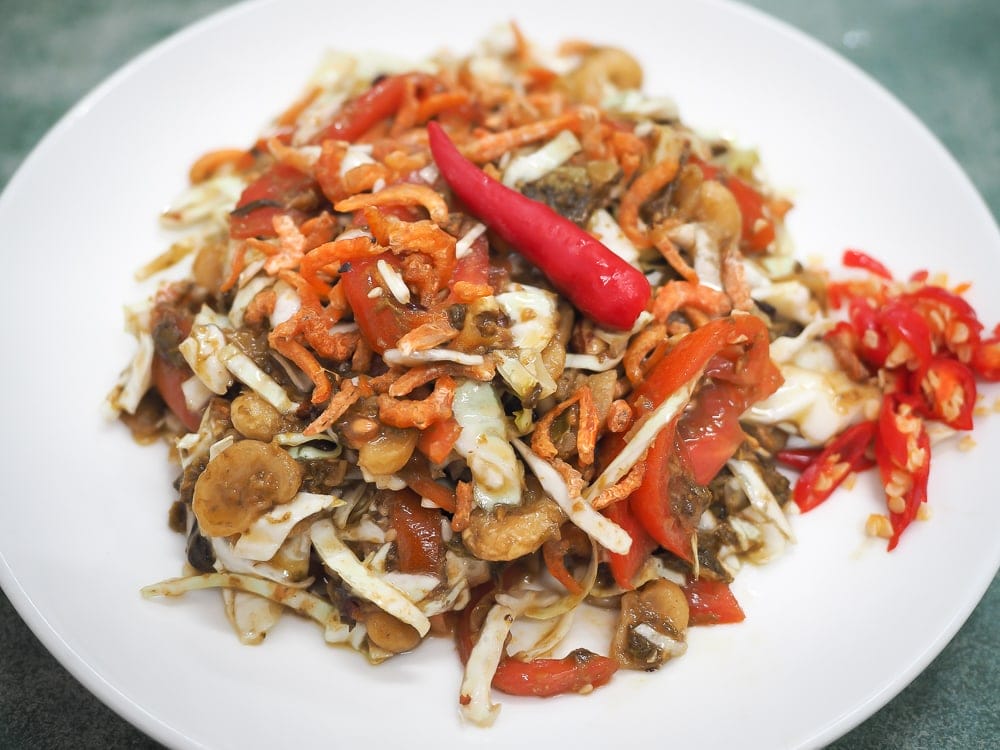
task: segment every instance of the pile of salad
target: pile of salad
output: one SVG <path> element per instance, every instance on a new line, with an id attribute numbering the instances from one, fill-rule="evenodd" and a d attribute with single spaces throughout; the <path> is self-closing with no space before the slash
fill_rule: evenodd
<path id="1" fill-rule="evenodd" d="M 240 640 L 257 644 L 289 610 L 316 620 L 327 643 L 346 644 L 376 663 L 419 647 L 430 636 L 454 638 L 464 669 L 458 704 L 467 721 L 488 726 L 498 713 L 491 691 L 537 696 L 590 692 L 622 669 L 650 671 L 685 652 L 688 627 L 741 621 L 744 615 L 729 586 L 744 562 L 766 562 L 793 540 L 789 510 L 814 508 L 851 474 L 878 465 L 886 488 L 888 514 L 869 521 L 869 531 L 895 543 L 925 502 L 932 426 L 971 430 L 976 376 L 1000 379 L 998 331 L 989 337 L 960 293 L 918 275 L 901 282 L 866 254 L 850 250 L 844 261 L 862 272 L 836 285 L 792 257 L 782 223 L 792 204 L 760 182 L 756 154 L 694 132 L 680 121 L 674 102 L 642 93 L 643 69 L 627 51 L 575 41 L 551 52 L 534 48 L 512 24 L 462 58 L 443 54 L 412 66 L 377 58 L 330 54 L 303 93 L 251 147 L 210 151 L 190 167 L 191 186 L 161 217 L 185 235 L 140 273 L 186 269 L 125 313 L 139 346 L 108 401 L 139 441 L 168 440 L 179 469 L 169 523 L 187 539 L 185 575 L 144 588 L 149 597 L 217 587 Z M 575 615 L 587 605 L 619 613 L 603 654 L 567 644 Z M 537 621 L 536 637 L 511 645 L 513 623 Z M 793 487 L 783 466 L 802 472 Z"/>

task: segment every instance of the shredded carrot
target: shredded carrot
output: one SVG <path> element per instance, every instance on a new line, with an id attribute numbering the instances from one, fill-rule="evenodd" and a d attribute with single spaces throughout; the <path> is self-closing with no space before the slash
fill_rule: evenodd
<path id="1" fill-rule="evenodd" d="M 277 161 L 291 167 L 304 174 L 312 175 L 317 160 L 300 149 L 285 144 L 278 137 L 271 137 L 266 142 L 267 148 Z"/>
<path id="2" fill-rule="evenodd" d="M 461 433 L 461 427 L 452 416 L 434 423 L 422 431 L 417 443 L 417 448 L 434 464 L 441 465 L 446 461 L 454 445 Z"/>
<path id="3" fill-rule="evenodd" d="M 623 171 L 625 181 L 629 180 L 639 168 L 649 149 L 646 143 L 639 137 L 628 131 L 614 130 L 611 135 L 610 142 L 610 147 Z"/>
<path id="4" fill-rule="evenodd" d="M 706 286 L 698 285 L 685 281 L 669 281 L 658 290 L 651 304 L 650 310 L 658 321 L 665 322 L 671 313 L 689 306 L 709 315 L 717 317 L 727 314 L 731 309 L 729 295 Z"/>
<path id="5" fill-rule="evenodd" d="M 469 526 L 471 519 L 471 514 L 473 507 L 473 497 L 472 486 L 470 482 L 459 481 L 456 486 L 456 506 L 453 517 L 451 527 L 454 532 L 458 533 L 465 530 Z"/>
<path id="6" fill-rule="evenodd" d="M 317 86 L 312 86 L 307 92 L 284 111 L 276 120 L 277 125 L 287 127 L 293 125 L 300 116 L 316 99 L 322 91 L 321 87 Z"/>
<path id="7" fill-rule="evenodd" d="M 569 544 L 563 539 L 547 540 L 542 546 L 543 557 L 547 570 L 554 579 L 564 586 L 570 594 L 580 594 L 583 590 L 579 583 L 566 568 L 564 558 L 568 550 Z"/>
<path id="8" fill-rule="evenodd" d="M 361 396 L 359 389 L 348 378 L 340 383 L 340 389 L 330 400 L 323 412 L 302 431 L 304 435 L 316 435 L 326 430 L 344 414 Z"/>
<path id="9" fill-rule="evenodd" d="M 227 292 L 234 287 L 245 267 L 246 263 L 246 254 L 249 246 L 244 242 L 239 244 L 233 253 L 229 274 L 220 287 L 220 291 L 223 293 Z"/>
<path id="10" fill-rule="evenodd" d="M 655 362 L 649 360 L 651 354 L 662 345 L 666 337 L 666 326 L 662 323 L 655 323 L 648 326 L 633 337 L 626 350 L 622 362 L 626 376 L 633 387 L 643 380 L 648 369 L 652 367 Z"/>
<path id="11" fill-rule="evenodd" d="M 616 433 L 622 433 L 628 430 L 631 426 L 635 415 L 627 402 L 621 399 L 615 399 L 610 406 L 605 420 L 609 432 Z"/>
<path id="12" fill-rule="evenodd" d="M 341 239 L 325 243 L 314 248 L 304 255 L 300 265 L 300 275 L 319 293 L 328 293 L 331 289 L 331 285 L 319 278 L 319 274 L 334 264 L 338 267 L 347 261 L 376 256 L 385 252 L 385 248 L 373 243 L 366 235 Z"/>
<path id="13" fill-rule="evenodd" d="M 655 194 L 669 184 L 676 177 L 679 167 L 681 154 L 683 150 L 683 141 L 678 138 L 670 144 L 663 159 L 638 176 L 631 184 L 621 198 L 618 213 L 618 222 L 626 235 L 639 250 L 647 248 L 652 245 L 646 231 L 640 224 L 639 212 L 642 205 Z"/>
<path id="14" fill-rule="evenodd" d="M 243 149 L 219 149 L 207 153 L 198 158 L 189 169 L 189 179 L 192 184 L 198 184 L 208 179 L 224 166 L 229 166 L 238 171 L 243 171 L 250 168 L 253 164 L 253 154 Z"/>
<path id="15" fill-rule="evenodd" d="M 330 398 L 332 388 L 328 376 L 314 355 L 309 352 L 303 345 L 293 339 L 281 336 L 279 332 L 280 326 L 272 330 L 268 337 L 268 341 L 271 347 L 290 360 L 300 368 L 314 384 L 314 388 L 311 400 L 313 404 L 320 404 Z"/>
<path id="16" fill-rule="evenodd" d="M 342 178 L 343 188 L 349 193 L 358 193 L 373 190 L 380 181 L 384 182 L 388 176 L 388 170 L 385 165 L 377 163 L 368 163 L 356 166 L 345 173 Z"/>
<path id="17" fill-rule="evenodd" d="M 475 162 L 480 163 L 492 161 L 512 150 L 542 140 L 552 138 L 563 130 L 580 131 L 582 114 L 578 108 L 554 118 L 534 122 L 501 132 L 493 133 L 478 140 L 463 149 L 466 157 Z"/>
<path id="18" fill-rule="evenodd" d="M 386 393 L 380 394 L 377 399 L 380 420 L 390 426 L 401 428 L 415 427 L 423 431 L 433 424 L 451 417 L 456 384 L 450 376 L 443 376 L 436 381 L 435 387 L 431 394 L 422 400 L 403 400 L 394 398 Z"/>
<path id="19" fill-rule="evenodd" d="M 651 242 L 673 269 L 685 280 L 694 284 L 699 284 L 698 274 L 681 255 L 678 248 L 667 235 L 667 224 L 658 224 L 649 232 L 649 238 Z"/>
<path id="20" fill-rule="evenodd" d="M 396 347 L 405 353 L 429 349 L 450 341 L 458 336 L 459 332 L 452 327 L 444 315 L 436 319 L 422 324 L 404 334 L 397 342 Z"/>
<path id="21" fill-rule="evenodd" d="M 334 207 L 337 212 L 352 212 L 372 206 L 403 205 L 420 205 L 427 209 L 432 221 L 439 225 L 447 222 L 449 213 L 447 204 L 441 195 L 428 186 L 409 183 L 401 183 L 389 186 L 375 193 L 355 195 L 336 202 Z"/>
<path id="22" fill-rule="evenodd" d="M 277 299 L 277 295 L 273 288 L 268 288 L 257 294 L 247 306 L 244 316 L 244 321 L 252 325 L 256 325 L 262 323 L 273 313 Z"/>
<path id="23" fill-rule="evenodd" d="M 424 123 L 443 112 L 463 106 L 469 102 L 469 96 L 468 92 L 461 90 L 436 93 L 421 101 L 416 112 L 415 119 L 417 124 Z"/>
<path id="24" fill-rule="evenodd" d="M 421 169 L 429 163 L 430 158 L 428 153 L 408 153 L 404 150 L 398 148 L 387 153 L 382 160 L 385 165 L 393 174 L 393 181 L 406 175 Z"/>
<path id="25" fill-rule="evenodd" d="M 551 459 L 558 455 L 558 451 L 553 442 L 550 434 L 554 421 L 573 405 L 578 405 L 577 432 L 576 444 L 581 466 L 587 466 L 593 463 L 596 440 L 600 424 L 589 386 L 584 385 L 577 389 L 572 396 L 551 409 L 537 421 L 532 435 L 531 444 L 532 451 L 543 458 Z"/>
<path id="26" fill-rule="evenodd" d="M 641 484 L 646 469 L 645 456 L 643 459 L 637 462 L 620 481 L 599 493 L 592 501 L 592 506 L 597 510 L 603 509 L 630 496 Z"/>
<path id="27" fill-rule="evenodd" d="M 305 245 L 305 238 L 292 218 L 286 215 L 278 215 L 271 221 L 278 236 L 277 251 L 265 260 L 264 270 L 272 276 L 285 269 L 292 269 L 298 266 L 303 257 Z"/>

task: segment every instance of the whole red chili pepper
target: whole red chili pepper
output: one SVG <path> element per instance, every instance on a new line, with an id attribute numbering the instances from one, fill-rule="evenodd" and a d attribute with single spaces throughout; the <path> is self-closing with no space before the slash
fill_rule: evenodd
<path id="1" fill-rule="evenodd" d="M 461 155 L 439 124 L 430 121 L 428 130 L 431 152 L 442 176 L 459 199 L 494 232 L 539 268 L 559 291 L 571 300 L 578 309 L 599 324 L 616 329 L 629 329 L 646 306 L 652 290 L 644 275 L 571 221 L 561 216 L 546 205 L 528 198 L 494 180 Z"/>

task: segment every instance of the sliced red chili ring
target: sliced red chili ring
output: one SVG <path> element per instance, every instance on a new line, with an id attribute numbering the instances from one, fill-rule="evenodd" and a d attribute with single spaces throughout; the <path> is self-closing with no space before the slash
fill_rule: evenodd
<path id="1" fill-rule="evenodd" d="M 851 472 L 863 471 L 875 464 L 868 454 L 876 433 L 876 423 L 872 421 L 865 421 L 848 428 L 831 440 L 817 457 L 803 471 L 796 483 L 793 493 L 793 499 L 803 512 L 813 509 L 827 499 Z"/>

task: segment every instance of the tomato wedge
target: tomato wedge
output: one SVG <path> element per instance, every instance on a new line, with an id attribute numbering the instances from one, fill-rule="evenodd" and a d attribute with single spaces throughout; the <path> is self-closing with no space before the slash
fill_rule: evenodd
<path id="1" fill-rule="evenodd" d="M 277 237 L 272 220 L 279 215 L 290 215 L 298 222 L 305 217 L 304 213 L 293 207 L 295 200 L 313 188 L 314 182 L 312 178 L 287 165 L 278 162 L 245 189 L 230 216 L 230 236 L 235 239 L 270 238 Z"/>
<path id="2" fill-rule="evenodd" d="M 316 139 L 318 143 L 329 139 L 353 142 L 363 135 L 377 123 L 393 114 L 399 109 L 406 92 L 406 75 L 387 76 L 377 82 L 369 89 L 354 99 L 346 103 L 340 111 Z"/>
<path id="3" fill-rule="evenodd" d="M 633 398 L 633 406 L 638 418 L 649 413 L 685 384 L 703 372 L 707 379 L 690 412 L 661 431 L 648 451 L 643 481 L 627 501 L 629 511 L 652 539 L 684 560 L 693 562 L 691 536 L 698 518 L 683 516 L 672 505 L 671 480 L 684 482 L 686 473 L 694 484 L 706 484 L 743 441 L 738 419 L 749 405 L 773 393 L 782 381 L 780 373 L 769 357 L 769 339 L 766 324 L 752 315 L 737 315 L 712 321 L 686 335 L 657 364 L 637 388 Z M 641 560 L 635 552 L 630 552 L 627 560 L 618 560 L 614 553 L 608 553 L 612 569 L 620 583 L 629 580 L 648 555 L 646 550 Z M 616 434 L 607 439 L 608 447 L 602 454 L 618 454 L 625 440 Z"/>
<path id="4" fill-rule="evenodd" d="M 636 574 L 651 554 L 658 546 L 658 542 L 647 533 L 643 525 L 631 510 L 629 500 L 609 505 L 603 512 L 608 518 L 619 525 L 632 538 L 632 543 L 627 554 L 609 554 L 608 559 L 609 568 L 617 585 L 626 591 L 635 588 L 632 582 Z"/>
<path id="5" fill-rule="evenodd" d="M 432 575 L 440 574 L 444 558 L 444 552 L 440 511 L 422 506 L 419 497 L 410 490 L 395 492 L 389 507 L 389 525 L 395 533 L 395 541 L 400 570 L 404 573 L 424 573 Z"/>
<path id="6" fill-rule="evenodd" d="M 745 619 L 745 614 L 727 583 L 720 581 L 714 581 L 701 578 L 688 581 L 683 588 L 689 607 L 689 625 L 705 625 L 726 624 L 740 622 Z"/>
<path id="7" fill-rule="evenodd" d="M 509 658 L 501 661 L 494 676 L 492 686 L 507 694 L 521 696 L 548 697 L 566 693 L 575 693 L 607 684 L 619 667 L 615 660 L 581 648 L 575 650 L 561 659 L 549 658 L 524 662 Z"/>
<path id="8" fill-rule="evenodd" d="M 492 682 L 493 687 L 505 693 L 520 696 L 548 697 L 563 693 L 581 692 L 604 685 L 608 682 L 620 666 L 615 660 L 583 649 L 577 649 L 561 659 L 537 659 L 527 662 L 516 660 L 504 655 L 501 659 Z M 470 601 L 460 613 L 455 628 L 456 649 L 463 664 L 467 663 L 478 634 L 473 620 L 477 614 L 485 614 L 484 605 L 489 603 L 495 590 L 492 584 L 486 583 L 471 591 Z"/>
<path id="9" fill-rule="evenodd" d="M 366 340 L 378 354 L 382 354 L 388 349 L 394 348 L 400 337 L 430 319 L 431 314 L 414 306 L 405 305 L 399 302 L 385 286 L 377 269 L 377 261 L 382 259 L 392 267 L 398 268 L 398 260 L 390 251 L 377 256 L 350 261 L 342 272 L 340 277 L 344 292 L 359 327 Z M 378 296 L 368 296 L 375 288 L 382 289 Z"/>

